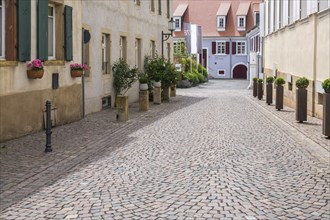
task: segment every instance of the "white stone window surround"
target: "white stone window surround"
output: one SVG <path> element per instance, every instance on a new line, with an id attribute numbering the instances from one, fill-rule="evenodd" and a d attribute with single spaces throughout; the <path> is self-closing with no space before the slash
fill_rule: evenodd
<path id="1" fill-rule="evenodd" d="M 246 55 L 246 41 L 236 41 L 236 55 Z"/>
<path id="2" fill-rule="evenodd" d="M 217 16 L 217 27 L 218 31 L 225 31 L 226 27 L 226 16 Z"/>
<path id="3" fill-rule="evenodd" d="M 226 41 L 216 41 L 216 53 L 217 51 L 216 55 L 226 55 Z"/>
<path id="4" fill-rule="evenodd" d="M 175 32 L 180 31 L 182 30 L 181 23 L 181 17 L 173 17 L 174 21 L 175 31 L 174 29 Z"/>
<path id="5" fill-rule="evenodd" d="M 240 31 L 245 31 L 246 29 L 246 16 L 237 16 L 237 30 Z"/>

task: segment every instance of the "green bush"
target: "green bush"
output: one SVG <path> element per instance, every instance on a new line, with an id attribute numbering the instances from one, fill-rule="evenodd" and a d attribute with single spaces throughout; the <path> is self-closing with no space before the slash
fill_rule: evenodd
<path id="1" fill-rule="evenodd" d="M 199 80 L 197 75 L 191 72 L 186 72 L 185 74 L 184 72 L 184 77 L 191 82 L 196 85 L 197 84 L 199 83 Z"/>
<path id="2" fill-rule="evenodd" d="M 257 77 L 253 77 L 253 82 L 257 82 L 258 78 Z"/>
<path id="3" fill-rule="evenodd" d="M 124 95 L 129 89 L 137 79 L 138 75 L 138 70 L 137 68 L 133 68 L 131 69 L 124 59 L 120 58 L 119 60 L 114 63 L 112 68 L 113 74 L 113 84 L 116 95 Z"/>
<path id="4" fill-rule="evenodd" d="M 324 88 L 325 93 L 330 93 L 330 78 L 329 78 L 325 80 L 324 80 L 322 84 L 323 90 Z"/>
<path id="5" fill-rule="evenodd" d="M 301 89 L 305 89 L 307 88 L 309 84 L 309 80 L 307 78 L 303 77 L 299 78 L 296 82 L 296 87 Z"/>
<path id="6" fill-rule="evenodd" d="M 272 76 L 268 76 L 266 79 L 266 82 L 269 83 L 273 83 L 274 82 L 274 78 Z"/>
<path id="7" fill-rule="evenodd" d="M 277 85 L 281 85 L 285 84 L 285 80 L 281 77 L 277 77 L 274 82 L 276 86 Z"/>
<path id="8" fill-rule="evenodd" d="M 263 79 L 262 78 L 258 78 L 257 81 L 259 83 L 263 83 Z"/>
<path id="9" fill-rule="evenodd" d="M 148 83 L 148 75 L 144 72 L 140 72 L 138 76 L 139 80 L 139 81 L 141 84 L 145 84 Z"/>

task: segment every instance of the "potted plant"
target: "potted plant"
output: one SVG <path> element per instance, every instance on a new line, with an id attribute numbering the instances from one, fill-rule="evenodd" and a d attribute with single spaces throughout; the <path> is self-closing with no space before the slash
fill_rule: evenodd
<path id="1" fill-rule="evenodd" d="M 257 95 L 259 100 L 261 100 L 263 96 L 263 79 L 259 78 L 257 81 Z"/>
<path id="2" fill-rule="evenodd" d="M 119 60 L 114 63 L 112 68 L 113 74 L 113 85 L 115 92 L 116 100 L 117 114 L 116 118 L 120 121 L 127 121 L 128 119 L 128 97 L 126 93 L 137 79 L 137 75 L 138 71 L 135 67 L 131 69 L 124 59 L 120 58 Z"/>
<path id="3" fill-rule="evenodd" d="M 253 96 L 256 97 L 257 97 L 257 82 L 258 78 L 256 77 L 254 77 L 253 80 Z"/>
<path id="4" fill-rule="evenodd" d="M 323 101 L 323 120 L 322 127 L 323 135 L 327 136 L 327 138 L 330 138 L 330 78 L 329 78 L 325 80 L 324 80 L 322 84 L 323 90 L 324 88 Z"/>
<path id="5" fill-rule="evenodd" d="M 28 67 L 27 74 L 28 78 L 33 79 L 41 79 L 43 77 L 44 73 L 44 68 L 41 60 L 37 59 L 36 59 L 31 62 L 27 64 L 27 69 Z"/>
<path id="6" fill-rule="evenodd" d="M 163 72 L 161 81 L 163 92 L 163 97 L 164 101 L 169 101 L 170 97 L 170 90 L 171 86 L 176 85 L 177 81 L 177 73 L 174 65 L 168 61 L 165 65 L 165 71 Z"/>
<path id="7" fill-rule="evenodd" d="M 276 102 L 275 107 L 278 111 L 282 109 L 283 109 L 283 103 L 284 89 L 283 85 L 285 84 L 285 80 L 281 77 L 277 77 L 274 82 L 276 86 Z"/>
<path id="8" fill-rule="evenodd" d="M 307 121 L 307 92 L 306 88 L 307 88 L 309 84 L 309 80 L 307 78 L 303 77 L 301 78 L 299 78 L 296 82 L 296 88 L 297 86 L 296 93 L 296 120 L 300 123 L 304 122 L 302 121 Z"/>
<path id="9" fill-rule="evenodd" d="M 81 77 L 83 73 L 84 69 L 85 71 L 88 70 L 89 70 L 89 68 L 86 64 L 82 64 L 74 63 L 72 64 L 70 64 L 71 74 L 72 77 Z"/>
<path id="10" fill-rule="evenodd" d="M 148 90 L 148 77 L 146 73 L 142 72 L 141 72 L 138 77 L 139 78 L 140 86 L 140 90 Z"/>
<path id="11" fill-rule="evenodd" d="M 268 76 L 266 79 L 267 84 L 266 87 L 266 102 L 268 105 L 272 104 L 273 90 L 273 84 L 274 78 L 272 76 Z"/>
<path id="12" fill-rule="evenodd" d="M 153 58 L 146 56 L 144 60 L 144 70 L 148 76 L 148 79 L 153 82 L 152 99 L 155 105 L 156 104 L 161 104 L 161 81 L 163 73 L 165 70 L 165 62 L 163 58 L 157 56 Z"/>

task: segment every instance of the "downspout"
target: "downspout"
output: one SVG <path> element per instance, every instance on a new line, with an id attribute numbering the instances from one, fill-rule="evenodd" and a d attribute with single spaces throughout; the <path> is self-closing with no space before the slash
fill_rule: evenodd
<path id="1" fill-rule="evenodd" d="M 229 39 L 230 43 L 230 70 L 229 68 L 230 72 L 230 78 L 233 78 L 231 70 L 232 70 L 232 39 L 231 36 Z"/>
<path id="2" fill-rule="evenodd" d="M 317 52 L 317 26 L 316 17 L 316 13 L 314 13 L 313 16 L 313 35 L 314 33 L 313 40 L 313 77 L 312 94 L 312 116 L 315 117 L 315 104 L 316 86 L 316 70 Z"/>

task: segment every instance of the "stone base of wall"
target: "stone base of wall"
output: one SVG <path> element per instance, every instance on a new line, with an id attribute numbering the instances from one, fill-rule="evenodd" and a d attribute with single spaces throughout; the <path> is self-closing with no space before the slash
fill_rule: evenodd
<path id="1" fill-rule="evenodd" d="M 284 86 L 284 105 L 285 105 L 291 108 L 295 109 L 296 105 L 296 89 L 295 83 L 299 76 L 291 75 L 292 77 L 292 90 L 289 89 L 289 84 L 287 79 L 290 74 L 287 73 L 277 72 L 277 77 L 283 77 L 286 82 Z M 309 80 L 309 85 L 307 89 L 307 114 L 310 116 L 316 117 L 320 119 L 324 118 L 323 117 L 323 110 L 322 105 L 318 104 L 317 101 L 317 94 L 315 91 L 314 96 L 315 94 L 314 101 L 313 100 L 313 88 L 314 82 L 313 80 Z M 273 70 L 271 69 L 264 68 L 265 78 L 268 76 L 273 76 Z M 274 84 L 273 96 L 276 97 L 275 86 Z"/>
<path id="2" fill-rule="evenodd" d="M 0 97 L 0 116 L 1 120 L 0 133 L 0 142 L 12 139 L 38 131 L 43 130 L 44 128 L 44 118 L 45 104 L 47 100 L 51 101 L 53 110 L 52 112 L 52 116 L 54 120 L 53 125 L 61 125 L 75 121 L 80 120 L 82 116 L 82 98 L 81 85 L 77 84 L 67 87 L 63 87 L 55 90 L 50 89 L 35 91 L 30 91 L 21 93 L 6 95 Z"/>

